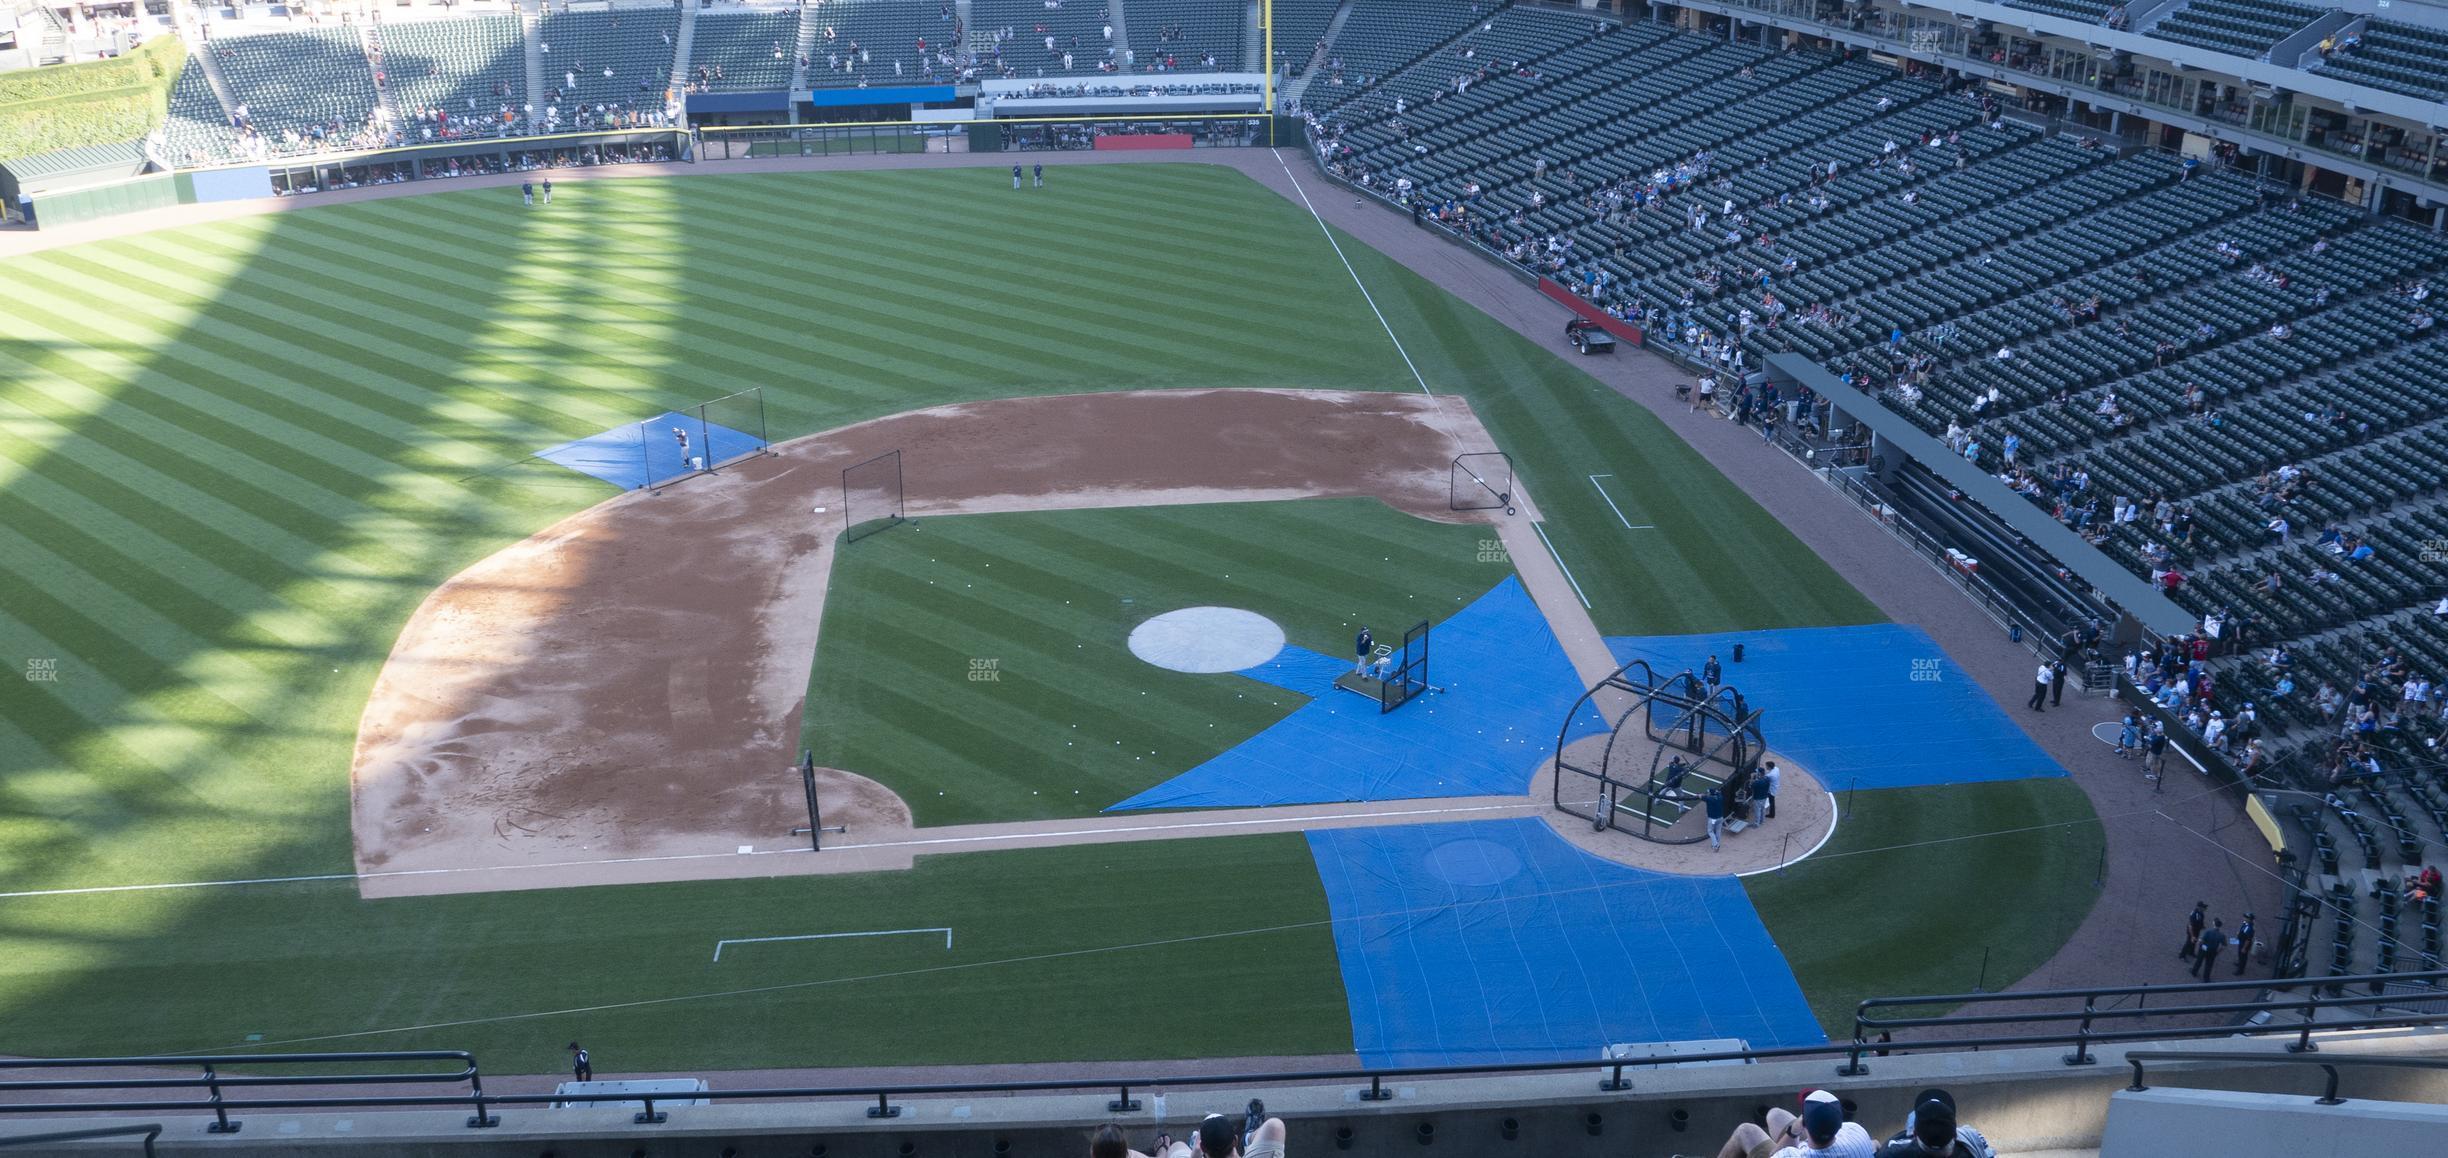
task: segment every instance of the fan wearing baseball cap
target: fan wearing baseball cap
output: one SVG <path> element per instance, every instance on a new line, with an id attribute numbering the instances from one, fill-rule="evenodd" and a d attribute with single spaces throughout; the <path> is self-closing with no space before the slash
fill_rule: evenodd
<path id="1" fill-rule="evenodd" d="M 1802 1097 L 1799 1115 L 1779 1107 L 1767 1110 L 1765 1127 L 1747 1122 L 1738 1126 L 1718 1153 L 1716 1158 L 1876 1158 L 1877 1142 L 1859 1125 L 1845 1120 L 1841 1100 L 1825 1090 L 1811 1090 Z"/>
<path id="2" fill-rule="evenodd" d="M 1905 1130 L 1894 1137 L 1878 1153 L 1878 1158 L 1996 1158 L 1995 1150 L 1979 1130 L 1959 1123 L 1954 1098 L 1944 1089 L 1931 1088 L 1922 1091 L 1914 1097 L 1914 1109 L 1908 1117 Z"/>

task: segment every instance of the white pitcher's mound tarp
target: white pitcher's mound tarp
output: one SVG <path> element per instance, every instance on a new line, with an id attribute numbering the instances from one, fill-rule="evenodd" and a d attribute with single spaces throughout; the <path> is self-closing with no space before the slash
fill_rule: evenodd
<path id="1" fill-rule="evenodd" d="M 1227 673 L 1254 667 L 1274 658 L 1286 646 L 1283 630 L 1269 618 L 1247 610 L 1212 606 L 1199 606 L 1167 612 L 1148 619 L 1133 630 L 1129 638 L 1130 651 L 1145 662 L 1171 670 L 1194 673 Z"/>

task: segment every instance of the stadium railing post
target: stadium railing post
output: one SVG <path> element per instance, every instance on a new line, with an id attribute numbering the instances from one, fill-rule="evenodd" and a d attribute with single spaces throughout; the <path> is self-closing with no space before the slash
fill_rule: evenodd
<path id="1" fill-rule="evenodd" d="M 2064 1063 L 2069 1066 L 2093 1065 L 2097 1060 L 2088 1053 L 2088 1045 L 2093 1023 L 2093 1016 L 2096 1011 L 2096 995 L 2086 994 L 2084 1001 L 2084 1014 L 2075 1036 L 2075 1051 L 2064 1058 Z"/>
<path id="2" fill-rule="evenodd" d="M 1141 1102 L 1130 1097 L 1128 1085 L 1119 1087 L 1119 1097 L 1108 1102 L 1108 1113 L 1136 1113 L 1141 1107 Z"/>
<path id="3" fill-rule="evenodd" d="M 633 1116 L 633 1124 L 664 1124 L 667 1120 L 669 1114 L 655 1110 L 655 1101 L 652 1095 L 642 1096 L 644 1109 Z"/>
<path id="4" fill-rule="evenodd" d="M 474 1114 L 465 1121 L 468 1128 L 491 1128 L 499 1125 L 499 1116 L 487 1114 L 486 1106 L 487 1099 L 482 1087 L 481 1074 L 475 1070 L 473 1059 L 471 1059 L 469 1073 Z"/>
<path id="5" fill-rule="evenodd" d="M 217 1073 L 216 1067 L 210 1062 L 204 1064 L 204 1078 L 207 1084 L 209 1100 L 213 1109 L 215 1121 L 206 1127 L 208 1133 L 219 1134 L 230 1134 L 239 1132 L 243 1124 L 229 1119 Z"/>
<path id="6" fill-rule="evenodd" d="M 2311 1038 L 2320 1002 L 2319 989 L 2315 986 L 2307 989 L 2304 1005 L 2302 1022 L 2297 1040 L 2287 1045 L 2288 1053 L 2317 1052 L 2319 1047 Z"/>
<path id="7" fill-rule="evenodd" d="M 866 1109 L 866 1116 L 875 1119 L 884 1119 L 897 1118 L 901 1113 L 901 1109 L 889 1104 L 889 1093 L 879 1090 L 877 1105 Z"/>

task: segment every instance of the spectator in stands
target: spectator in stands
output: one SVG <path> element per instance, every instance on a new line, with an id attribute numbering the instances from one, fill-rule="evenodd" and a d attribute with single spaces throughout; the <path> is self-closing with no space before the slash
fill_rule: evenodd
<path id="1" fill-rule="evenodd" d="M 1197 1154 L 1207 1158 L 1283 1158 L 1286 1129 L 1282 1119 L 1265 1116 L 1263 1104 L 1253 1098 L 1243 1119 L 1238 1121 L 1224 1114 L 1208 1114 L 1194 1134 Z M 1176 1145 L 1179 1158 L 1189 1158 L 1192 1152 L 1190 1147 Z"/>
<path id="2" fill-rule="evenodd" d="M 1871 1158 L 1876 1152 L 1876 1143 L 1859 1124 L 1845 1121 L 1841 1100 L 1825 1090 L 1813 1090 L 1804 1095 L 1799 1116 L 1778 1106 L 1767 1110 L 1764 1125 L 1746 1122 L 1738 1126 L 1718 1152 L 1718 1158 L 1808 1158 L 1819 1154 L 1837 1158 Z"/>
<path id="3" fill-rule="evenodd" d="M 1916 1095 L 1904 1129 L 1879 1151 L 1880 1158 L 1920 1158 L 1924 1156 L 1944 1156 L 1948 1158 L 1996 1158 L 1996 1150 L 1979 1130 L 1959 1122 L 1954 1098 L 1944 1089 L 1926 1089 Z"/>

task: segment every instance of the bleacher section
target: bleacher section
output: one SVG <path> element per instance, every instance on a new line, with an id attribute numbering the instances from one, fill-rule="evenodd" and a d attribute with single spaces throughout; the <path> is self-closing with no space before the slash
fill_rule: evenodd
<path id="1" fill-rule="evenodd" d="M 1097 74 L 1110 49 L 1118 70 L 1122 46 L 1105 40 L 1105 9 L 1093 0 L 1070 0 L 1059 9 L 1047 10 L 1041 0 L 973 0 L 972 17 L 979 30 L 971 41 L 979 45 L 983 73 L 1006 78 Z M 1062 57 L 1067 51 L 1072 57 L 1070 68 L 1064 68 Z M 1055 46 L 1049 50 L 1044 40 L 1054 36 Z"/>
<path id="2" fill-rule="evenodd" d="M 2313 70 L 2390 91 L 2435 100 L 2448 100 L 2448 31 L 2373 19 L 2361 34 L 2359 45 L 2334 50 Z"/>
<path id="3" fill-rule="evenodd" d="M 1331 48 L 1328 66 L 1306 91 L 1303 99 L 1308 108 L 1323 110 L 1343 103 L 1453 38 L 1473 20 L 1473 7 L 1459 0 L 1355 0 L 1343 33 Z"/>
<path id="4" fill-rule="evenodd" d="M 834 31 L 829 41 L 820 27 L 813 39 L 809 77 L 812 87 L 855 87 L 863 78 L 871 87 L 916 82 L 922 72 L 917 40 L 927 38 L 930 55 L 938 42 L 953 41 L 958 27 L 941 19 L 940 5 L 921 0 L 832 0 L 807 10 L 807 19 L 817 20 Z M 701 19 L 698 44 L 703 44 L 704 26 Z"/>
<path id="5" fill-rule="evenodd" d="M 218 38 L 209 43 L 233 98 L 245 111 L 246 127 L 263 136 L 270 152 L 294 152 L 320 145 L 368 144 L 377 100 L 372 72 L 354 27 L 319 27 L 300 30 Z"/>
<path id="6" fill-rule="evenodd" d="M 2259 60 L 2279 41 L 2309 26 L 2324 13 L 2325 9 L 2275 0 L 2186 0 L 2182 7 L 2164 17 L 2147 33 L 2152 37 Z"/>
<path id="7" fill-rule="evenodd" d="M 203 164 L 235 157 L 236 137 L 228 125 L 228 113 L 222 106 L 203 67 L 191 62 L 179 75 L 169 95 L 168 110 L 163 129 L 163 144 L 170 161 L 179 165 Z"/>
<path id="8" fill-rule="evenodd" d="M 2004 0 L 2006 6 L 2024 10 L 2092 24 L 2106 24 L 2109 12 L 2124 6 L 2112 0 Z"/>
<path id="9" fill-rule="evenodd" d="M 1215 0 L 1141 0 L 1126 7 L 1130 48 L 1136 52 L 1135 72 L 1159 71 L 1167 60 L 1172 61 L 1172 71 L 1247 71 L 1250 62 L 1245 60 L 1249 12 L 1245 4 L 1220 3 Z M 1215 59 L 1212 65 L 1201 63 L 1209 53 Z"/>
<path id="10" fill-rule="evenodd" d="M 726 8 L 702 8 L 697 15 L 687 82 L 702 91 L 779 91 L 790 87 L 794 63 L 791 54 L 799 38 L 799 8 Z M 836 67 L 827 71 L 827 55 L 851 54 L 840 2 L 809 11 L 808 18 L 834 28 L 837 36 L 829 42 L 821 33 L 816 38 L 809 78 L 813 86 L 856 84 L 856 78 Z"/>
<path id="11" fill-rule="evenodd" d="M 1275 0 L 1272 9 L 1274 50 L 1277 58 L 1284 61 L 1294 76 L 1305 72 L 1319 42 L 1327 32 L 1334 13 L 1340 5 L 1340 0 Z"/>
<path id="12" fill-rule="evenodd" d="M 552 51 L 543 55 L 543 83 L 549 88 L 538 107 L 630 103 L 649 108 L 661 108 L 670 78 L 679 21 L 677 10 L 669 8 L 626 8 L 609 11 L 547 13 L 538 27 L 539 47 L 549 45 Z"/>
<path id="13" fill-rule="evenodd" d="M 379 28 L 391 107 L 407 124 L 418 125 L 421 110 L 437 109 L 447 114 L 449 134 L 456 136 L 486 136 L 521 130 L 527 97 L 523 35 L 517 16 L 485 15 L 444 20 L 387 22 Z M 544 57 L 546 73 L 557 76 L 560 62 L 550 55 Z"/>

